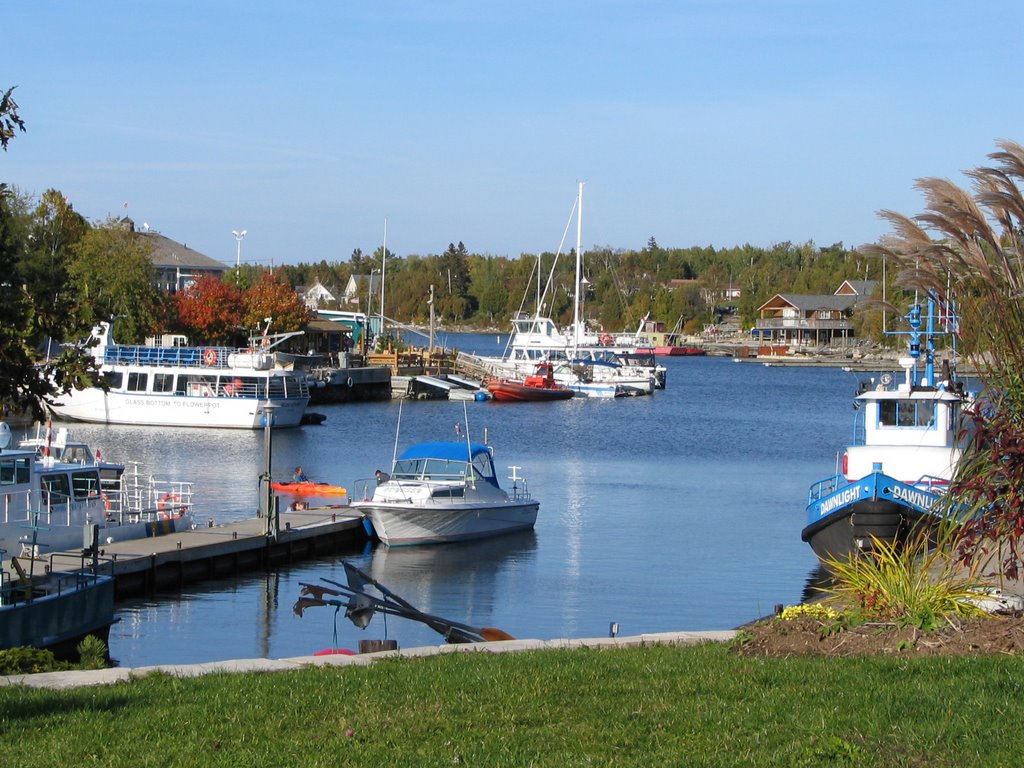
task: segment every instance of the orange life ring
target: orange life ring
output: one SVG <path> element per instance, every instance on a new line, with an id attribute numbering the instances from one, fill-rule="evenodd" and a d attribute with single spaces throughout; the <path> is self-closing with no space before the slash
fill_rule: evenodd
<path id="1" fill-rule="evenodd" d="M 606 346 L 610 346 L 613 342 L 613 338 L 610 334 L 606 333 L 602 333 L 599 337 L 599 341 L 601 345 Z"/>
<path id="2" fill-rule="evenodd" d="M 216 365 L 218 360 L 218 352 L 214 349 L 210 348 L 205 350 L 203 353 L 203 360 L 204 364 L 211 367 Z"/>
<path id="3" fill-rule="evenodd" d="M 174 517 L 180 517 L 186 513 L 186 507 L 182 502 L 181 497 L 174 493 L 166 493 L 157 501 L 158 518 L 163 519 L 169 519 L 172 515 L 172 511 Z"/>

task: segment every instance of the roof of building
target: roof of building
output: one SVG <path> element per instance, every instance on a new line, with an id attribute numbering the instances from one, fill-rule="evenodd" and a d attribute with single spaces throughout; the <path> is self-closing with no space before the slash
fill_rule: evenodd
<path id="1" fill-rule="evenodd" d="M 863 297 L 870 297 L 876 288 L 878 281 L 872 280 L 845 280 L 836 291 L 836 295 L 857 295 Z"/>
<path id="2" fill-rule="evenodd" d="M 844 310 L 848 309 L 855 304 L 858 297 L 850 294 L 814 295 L 788 294 L 777 294 L 758 308 L 760 310 L 789 306 L 804 312 L 809 312 L 823 309 Z"/>
<path id="3" fill-rule="evenodd" d="M 337 288 L 326 286 L 320 282 L 318 277 L 312 284 L 296 287 L 296 293 L 304 296 L 314 293 L 323 296 L 327 296 L 334 300 L 338 292 Z"/>
<path id="4" fill-rule="evenodd" d="M 121 225 L 127 228 L 143 239 L 151 248 L 150 258 L 155 268 L 169 269 L 180 268 L 199 269 L 218 272 L 225 272 L 230 268 L 226 265 L 169 238 L 155 231 L 147 229 L 137 230 L 134 221 L 126 217 L 120 220 Z"/>

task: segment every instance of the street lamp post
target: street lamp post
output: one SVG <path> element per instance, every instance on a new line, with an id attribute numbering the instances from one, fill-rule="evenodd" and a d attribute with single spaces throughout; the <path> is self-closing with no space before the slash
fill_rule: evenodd
<path id="1" fill-rule="evenodd" d="M 267 535 L 276 539 L 279 529 L 279 515 L 275 497 L 272 486 L 272 433 L 274 418 L 274 411 L 278 406 L 268 401 L 260 406 L 259 412 L 263 414 L 264 438 L 264 459 L 265 465 L 263 479 L 265 483 L 265 494 L 261 502 L 261 512 L 265 515 Z"/>
<path id="2" fill-rule="evenodd" d="M 247 230 L 240 230 L 242 231 L 232 230 L 232 233 L 237 241 L 236 260 L 236 282 L 238 282 L 240 278 L 240 256 L 242 239 L 246 236 Z"/>

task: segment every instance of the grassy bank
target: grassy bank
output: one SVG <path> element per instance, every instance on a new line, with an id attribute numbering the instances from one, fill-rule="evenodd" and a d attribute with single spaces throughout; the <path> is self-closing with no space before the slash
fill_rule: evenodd
<path id="1" fill-rule="evenodd" d="M 92 766 L 575 766 L 580 765 L 693 766 L 909 766 L 1018 765 L 1024 740 L 1019 724 L 1024 718 L 1024 659 L 1017 657 L 968 657 L 913 659 L 753 659 L 736 657 L 723 645 L 616 650 L 541 651 L 495 656 L 479 653 L 384 661 L 369 667 L 317 668 L 291 673 L 216 675 L 185 680 L 157 674 L 125 684 L 67 691 L 0 688 L 0 740 L 7 765 L 23 767 Z"/>

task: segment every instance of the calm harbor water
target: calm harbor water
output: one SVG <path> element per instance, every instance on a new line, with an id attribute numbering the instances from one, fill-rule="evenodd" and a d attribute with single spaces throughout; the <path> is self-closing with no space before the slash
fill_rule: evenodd
<path id="1" fill-rule="evenodd" d="M 183 594 L 122 602 L 110 637 L 111 655 L 125 666 L 303 655 L 335 645 L 355 649 L 360 639 L 393 638 L 403 647 L 440 643 L 441 637 L 426 627 L 396 618 L 375 617 L 366 630 L 358 630 L 332 608 L 310 609 L 302 619 L 291 613 L 302 582 L 344 581 L 342 559 L 350 560 L 422 610 L 478 626 L 498 627 L 520 638 L 604 637 L 614 621 L 623 635 L 650 632 L 731 628 L 771 611 L 776 603 L 797 603 L 816 567 L 810 548 L 799 539 L 808 484 L 833 471 L 837 451 L 852 435 L 851 398 L 860 375 L 835 369 L 778 368 L 720 358 L 668 358 L 668 388 L 650 397 L 610 401 L 586 400 L 519 404 L 467 403 L 470 435 L 478 440 L 487 432 L 501 477 L 515 463 L 542 505 L 535 532 L 462 545 L 392 549 L 373 547 L 265 573 L 189 586 Z M 138 460 L 157 473 L 196 481 L 196 517 L 224 522 L 253 516 L 263 458 L 263 434 L 231 430 L 188 430 L 72 425 L 72 430 L 115 460 Z M 324 425 L 274 432 L 273 475 L 286 477 L 299 464 L 315 479 L 346 485 L 390 466 L 400 409 L 397 402 L 320 407 L 328 417 Z M 418 401 L 402 406 L 399 448 L 422 439 L 449 439 L 464 417 L 462 402 Z M 468 335 L 447 340 L 468 351 L 491 353 L 496 337 Z"/>

